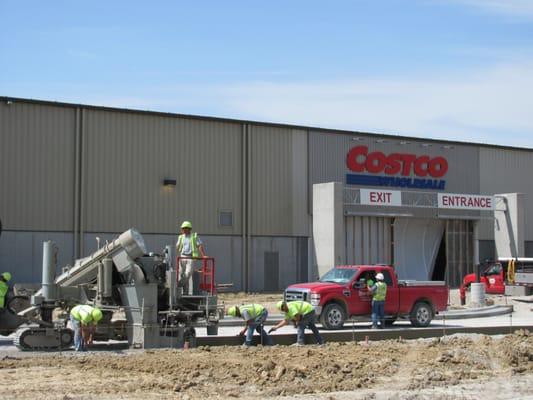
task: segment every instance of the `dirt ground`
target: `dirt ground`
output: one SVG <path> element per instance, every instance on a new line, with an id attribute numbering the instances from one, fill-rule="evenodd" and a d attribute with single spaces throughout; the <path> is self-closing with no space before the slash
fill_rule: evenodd
<path id="1" fill-rule="evenodd" d="M 322 346 L 256 348 L 226 347 L 204 347 L 186 350 L 166 350 L 48 354 L 27 357 L 5 356 L 0 360 L 0 378 L 10 399 L 27 399 L 46 398 L 50 400 L 99 399 L 224 399 L 229 398 L 352 399 L 480 399 L 533 398 L 533 333 L 520 331 L 512 335 L 493 337 L 481 335 L 454 335 L 439 339 L 346 343 L 332 343 Z"/>
<path id="2" fill-rule="evenodd" d="M 271 348 L 207 347 L 185 350 L 137 350 L 77 353 L 71 352 L 0 355 L 0 378 L 8 392 L 8 399 L 35 399 L 46 398 L 51 400 L 100 399 L 225 399 L 229 398 L 252 399 L 344 400 L 353 399 L 365 400 L 398 399 L 410 400 L 433 399 L 441 400 L 466 399 L 533 399 L 533 332 L 519 331 L 512 335 L 493 337 L 481 335 L 454 335 L 439 339 L 345 343 L 330 343 L 323 346 L 290 347 L 276 346 Z M 256 302 L 264 304 L 271 313 L 276 313 L 275 304 L 282 294 L 228 294 L 220 296 L 226 306 Z M 531 313 L 531 303 L 519 303 L 502 296 L 488 296 L 488 303 L 504 304 L 509 303 Z M 453 308 L 460 308 L 458 294 L 452 290 L 450 302 Z"/>

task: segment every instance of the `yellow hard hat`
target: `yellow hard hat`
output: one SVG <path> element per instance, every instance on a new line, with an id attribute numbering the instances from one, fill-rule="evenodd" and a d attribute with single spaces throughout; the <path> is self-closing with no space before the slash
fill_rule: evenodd
<path id="1" fill-rule="evenodd" d="M 91 313 L 91 315 L 94 321 L 97 322 L 101 320 L 103 316 L 102 311 L 98 308 L 94 308 Z"/>
<path id="2" fill-rule="evenodd" d="M 192 229 L 192 225 L 190 221 L 183 221 L 183 223 L 181 225 L 181 229 L 187 228 Z"/>
<path id="3" fill-rule="evenodd" d="M 10 281 L 12 277 L 11 273 L 7 272 L 3 272 L 5 273 L 2 273 L 2 277 L 7 281 Z"/>
<path id="4" fill-rule="evenodd" d="M 237 313 L 237 306 L 233 306 L 228 309 L 227 314 L 233 317 L 236 317 Z"/>
<path id="5" fill-rule="evenodd" d="M 281 300 L 282 301 L 278 301 L 276 304 L 276 308 L 281 311 L 282 311 L 282 307 L 284 303 L 285 305 L 285 301 Z"/>

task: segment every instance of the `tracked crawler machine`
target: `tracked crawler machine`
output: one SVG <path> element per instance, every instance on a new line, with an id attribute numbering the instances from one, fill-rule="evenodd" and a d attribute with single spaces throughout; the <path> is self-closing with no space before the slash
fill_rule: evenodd
<path id="1" fill-rule="evenodd" d="M 215 263 L 213 258 L 201 258 L 200 282 L 193 295 L 185 295 L 178 283 L 178 276 L 173 257 L 173 246 L 167 246 L 161 254 L 147 253 L 143 237 L 134 229 L 130 229 L 86 258 L 77 260 L 74 265 L 65 267 L 59 276 L 55 277 L 56 249 L 51 241 L 43 243 L 43 268 L 42 287 L 29 300 L 29 306 L 18 312 L 16 303 L 20 304 L 20 298 L 15 298 L 7 304 L 9 310 L 0 315 L 0 328 L 4 335 L 16 331 L 14 342 L 17 347 L 23 350 L 46 350 L 66 348 L 72 344 L 73 332 L 67 325 L 70 308 L 78 304 L 92 304 L 102 309 L 104 316 L 97 327 L 95 340 L 127 340 L 130 346 L 137 348 L 182 347 L 186 341 L 194 346 L 195 328 L 200 325 L 207 326 L 207 334 L 217 334 L 219 318 L 223 317 L 223 308 L 218 305 L 214 280 Z"/>

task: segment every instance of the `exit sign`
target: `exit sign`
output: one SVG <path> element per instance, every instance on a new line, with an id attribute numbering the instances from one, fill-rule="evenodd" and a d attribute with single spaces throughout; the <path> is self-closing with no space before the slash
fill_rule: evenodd
<path id="1" fill-rule="evenodd" d="M 368 189 L 360 189 L 360 204 L 365 205 L 393 206 L 402 206 L 401 195 L 401 191 L 374 190 Z"/>

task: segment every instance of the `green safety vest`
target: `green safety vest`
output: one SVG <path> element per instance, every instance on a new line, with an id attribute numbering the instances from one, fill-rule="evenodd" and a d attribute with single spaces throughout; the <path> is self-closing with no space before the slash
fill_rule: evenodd
<path id="1" fill-rule="evenodd" d="M 376 301 L 385 301 L 387 291 L 387 287 L 386 283 L 379 281 L 375 283 L 376 289 L 375 293 L 374 291 L 373 299 Z"/>
<path id="2" fill-rule="evenodd" d="M 199 257 L 199 255 L 197 243 L 197 233 L 195 232 L 191 234 L 191 241 L 192 257 Z M 184 234 L 180 234 L 178 238 L 178 242 L 176 247 L 177 249 L 177 254 L 180 255 L 183 248 L 183 246 Z"/>
<path id="3" fill-rule="evenodd" d="M 73 318 L 79 321 L 84 325 L 87 325 L 93 322 L 92 312 L 94 309 L 92 306 L 88 305 L 78 305 L 73 308 L 72 309 L 70 313 Z"/>
<path id="4" fill-rule="evenodd" d="M 5 307 L 5 297 L 9 289 L 8 285 L 6 282 L 2 281 L 0 281 L 0 309 Z"/>
<path id="5" fill-rule="evenodd" d="M 293 301 L 287 303 L 288 310 L 285 317 L 286 320 L 293 320 L 299 314 L 303 316 L 309 314 L 310 312 L 314 312 L 314 307 L 310 303 L 303 301 Z"/>
<path id="6" fill-rule="evenodd" d="M 244 311 L 247 311 L 252 319 L 255 319 L 261 315 L 265 309 L 262 305 L 258 304 L 249 304 L 245 305 L 239 306 L 239 309 L 242 317 Z"/>

